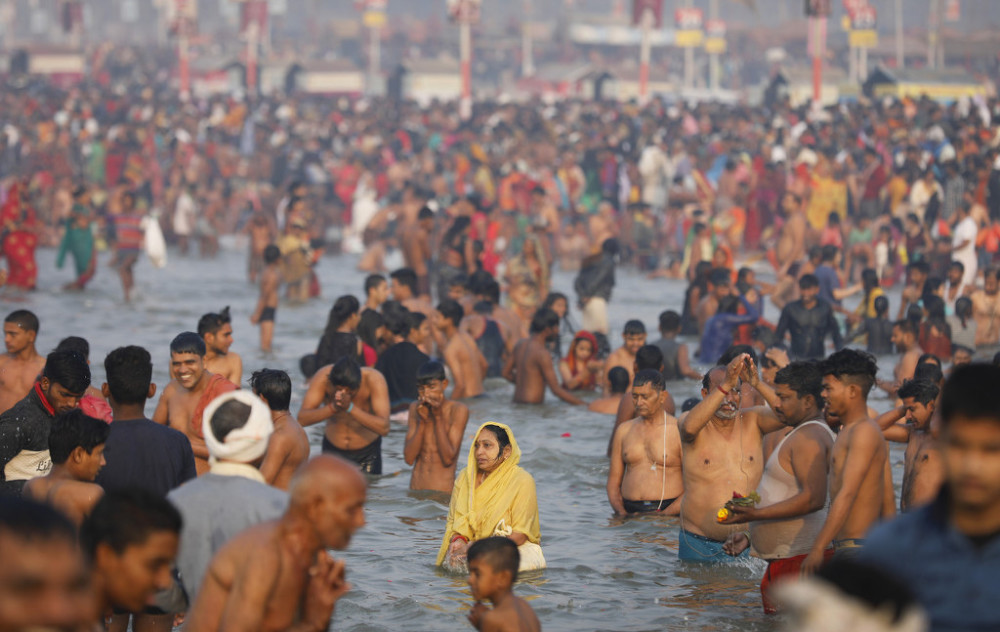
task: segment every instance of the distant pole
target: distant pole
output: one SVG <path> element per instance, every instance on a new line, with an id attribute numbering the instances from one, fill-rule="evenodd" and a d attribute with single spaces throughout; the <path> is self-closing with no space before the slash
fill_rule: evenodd
<path id="1" fill-rule="evenodd" d="M 710 88 L 713 93 L 719 90 L 720 77 L 719 54 L 714 52 L 710 54 L 709 71 L 709 80 Z M 711 0 L 710 5 L 710 19 L 714 21 L 719 19 L 719 0 Z"/>
<path id="2" fill-rule="evenodd" d="M 645 105 L 649 99 L 649 90 L 648 86 L 651 51 L 651 31 L 655 18 L 651 9 L 646 8 L 641 17 L 640 65 L 639 68 L 639 100 L 641 105 Z"/>
<path id="3" fill-rule="evenodd" d="M 895 0 L 895 20 L 896 42 L 896 62 L 897 68 L 902 69 L 905 65 L 904 42 L 903 15 L 903 4 L 902 0 Z"/>
<path id="4" fill-rule="evenodd" d="M 471 117 L 472 108 L 471 71 L 472 44 L 471 39 L 471 27 L 470 18 L 464 11 L 460 18 L 460 56 L 461 86 L 460 114 L 463 119 L 467 119 Z"/>
<path id="5" fill-rule="evenodd" d="M 524 0 L 523 5 L 522 28 L 522 76 L 529 77 L 535 75 L 535 68 L 533 56 L 533 43 L 531 29 L 532 4 L 531 0 Z"/>

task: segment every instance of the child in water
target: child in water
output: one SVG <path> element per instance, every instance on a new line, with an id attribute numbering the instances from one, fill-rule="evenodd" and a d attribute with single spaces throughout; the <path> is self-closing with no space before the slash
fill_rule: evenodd
<path id="1" fill-rule="evenodd" d="M 517 578 L 520 556 L 516 544 L 507 537 L 490 537 L 475 542 L 468 548 L 467 557 L 469 572 L 468 583 L 476 602 L 468 616 L 470 623 L 480 632 L 540 632 L 541 628 L 538 618 L 528 603 L 513 594 L 512 587 Z M 494 606 L 490 609 L 482 601 L 488 601 Z"/>

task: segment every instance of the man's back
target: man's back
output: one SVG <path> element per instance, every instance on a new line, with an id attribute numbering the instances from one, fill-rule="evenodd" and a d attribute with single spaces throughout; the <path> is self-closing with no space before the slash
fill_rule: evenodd
<path id="1" fill-rule="evenodd" d="M 144 418 L 132 420 L 117 420 L 110 425 L 110 433 L 105 446 L 106 464 L 97 477 L 95 481 L 108 491 L 139 487 L 162 496 L 171 490 L 196 476 L 194 459 L 189 440 L 179 431 Z"/>

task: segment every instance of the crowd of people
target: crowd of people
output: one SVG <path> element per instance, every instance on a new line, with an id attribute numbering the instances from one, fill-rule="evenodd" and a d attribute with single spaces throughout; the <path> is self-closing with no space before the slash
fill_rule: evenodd
<path id="1" fill-rule="evenodd" d="M 532 608 L 510 591 L 519 573 L 546 568 L 534 477 L 521 466 L 514 420 L 477 420 L 464 469 L 458 469 L 471 411 L 464 401 L 482 396 L 490 379 L 507 379 L 516 404 L 541 404 L 549 391 L 567 405 L 609 414 L 607 498 L 615 515 L 678 515 L 678 557 L 685 562 L 723 564 L 752 554 L 768 562 L 760 588 L 765 613 L 795 605 L 800 574 L 818 574 L 850 593 L 850 577 L 884 571 L 884 600 L 894 604 L 884 630 L 924 609 L 933 629 L 992 629 L 1000 523 L 1000 412 L 990 391 L 1000 370 L 978 358 L 1000 339 L 1000 101 L 864 101 L 827 109 L 651 103 L 476 104 L 471 120 L 460 120 L 453 106 L 342 99 L 176 100 L 142 57 L 117 49 L 94 79 L 69 93 L 51 87 L 3 94 L 0 151 L 6 293 L 37 288 L 37 246 L 57 247 L 57 263 L 75 264 L 66 289 L 83 292 L 108 248 L 129 301 L 137 262 L 158 232 L 183 256 L 214 257 L 224 234 L 246 234 L 249 278 L 261 291 L 252 315 L 265 353 L 280 334 L 279 305 L 317 300 L 322 257 L 353 251 L 366 277 L 361 296 L 336 297 L 315 350 L 299 362 L 307 387 L 298 414 L 290 412 L 294 376 L 258 366 L 243 391 L 244 363 L 233 351 L 229 308 L 207 314 L 170 342 L 170 382 L 157 394 L 149 349 L 123 345 L 103 359 L 107 383 L 92 387 L 87 340 L 67 337 L 46 357 L 34 348 L 40 320 L 28 309 L 14 310 L 3 321 L 7 354 L 0 358 L 0 543 L 7 577 L 45 587 L 45 603 L 2 619 L 63 629 L 162 629 L 184 618 L 184 629 L 327 629 L 346 584 L 344 562 L 329 556 L 365 524 L 366 477 L 382 475 L 382 443 L 394 422 L 406 423 L 403 458 L 412 467 L 411 487 L 451 497 L 437 565 L 467 571 L 475 600 L 469 622 L 483 630 L 539 630 Z M 651 292 L 666 278 L 688 283 L 682 305 L 663 305 L 652 342 L 642 320 L 629 319 L 613 335 L 608 310 L 620 266 L 640 269 Z M 887 441 L 907 444 L 898 503 Z M 680 380 L 700 380 L 702 397 L 675 403 L 669 389 Z M 872 388 L 885 390 L 895 407 L 881 416 L 867 404 Z M 891 380 L 878 380 L 878 356 L 899 352 Z M 571 294 L 552 287 L 555 266 L 576 275 Z M 323 423 L 321 454 L 312 458 L 305 427 Z M 37 571 L 36 559 L 58 553 L 60 562 Z M 899 306 L 891 306 L 887 289 L 901 287 Z M 150 419 L 144 404 L 159 397 Z"/>

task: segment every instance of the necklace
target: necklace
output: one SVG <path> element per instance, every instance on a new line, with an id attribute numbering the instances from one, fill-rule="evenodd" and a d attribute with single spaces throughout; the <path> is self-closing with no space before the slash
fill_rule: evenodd
<path id="1" fill-rule="evenodd" d="M 661 467 L 662 471 L 661 484 L 661 497 L 657 507 L 657 511 L 661 510 L 664 499 L 666 474 L 665 461 L 667 456 L 666 451 L 667 414 L 663 410 L 663 422 L 662 445 L 662 457 L 664 461 L 664 465 Z M 651 466 L 652 471 L 656 471 L 656 463 L 654 462 Z"/>

